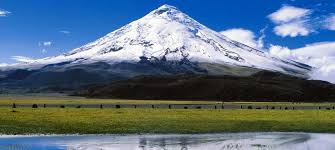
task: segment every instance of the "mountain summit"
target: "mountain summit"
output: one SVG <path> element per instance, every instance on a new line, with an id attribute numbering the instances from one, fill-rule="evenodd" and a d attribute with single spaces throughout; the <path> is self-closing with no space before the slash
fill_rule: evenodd
<path id="1" fill-rule="evenodd" d="M 305 76 L 311 68 L 309 66 L 292 61 L 287 60 L 283 60 L 273 57 L 266 53 L 230 39 L 221 34 L 206 27 L 180 11 L 174 6 L 164 5 L 151 12 L 142 18 L 137 20 L 118 29 L 95 41 L 59 56 L 40 59 L 24 65 L 29 66 L 37 66 L 41 67 L 47 65 L 68 62 L 72 65 L 79 64 L 87 64 L 97 62 L 105 62 L 111 64 L 123 62 L 130 62 L 134 63 L 146 60 L 159 60 L 174 61 L 187 60 L 191 62 L 218 64 L 225 65 L 225 64 L 249 67 L 274 71 L 277 71 L 288 74 L 301 76 Z"/>

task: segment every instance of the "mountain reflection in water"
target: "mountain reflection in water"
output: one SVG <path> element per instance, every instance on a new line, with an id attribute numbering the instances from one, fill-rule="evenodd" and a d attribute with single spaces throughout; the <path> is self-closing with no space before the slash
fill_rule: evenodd
<path id="1" fill-rule="evenodd" d="M 335 150 L 335 135 L 331 134 L 319 134 L 297 133 L 240 133 L 238 134 L 210 134 L 188 135 L 87 135 L 75 136 L 71 135 L 65 136 L 58 135 L 52 136 L 4 136 L 0 137 L 0 149 L 3 150 L 81 150 L 284 150 L 312 150 L 316 149 L 321 150 Z"/>

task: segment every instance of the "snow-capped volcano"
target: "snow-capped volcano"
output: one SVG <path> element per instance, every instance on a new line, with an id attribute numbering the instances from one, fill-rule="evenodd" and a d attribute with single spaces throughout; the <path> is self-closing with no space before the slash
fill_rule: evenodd
<path id="1" fill-rule="evenodd" d="M 311 68 L 309 66 L 292 61 L 279 59 L 271 56 L 267 53 L 250 47 L 232 40 L 217 32 L 210 29 L 196 21 L 173 6 L 164 5 L 151 12 L 142 18 L 137 20 L 118 29 L 95 41 L 64 54 L 58 56 L 35 60 L 36 61 L 24 64 L 27 67 L 42 67 L 46 65 L 68 62 L 72 65 L 79 64 L 88 64 L 96 62 L 106 62 L 110 64 L 114 64 L 122 62 L 136 63 L 145 60 L 149 61 L 153 60 L 176 61 L 187 60 L 191 62 L 201 63 L 220 64 L 225 65 L 225 64 L 255 68 L 276 71 L 301 76 L 305 76 Z"/>

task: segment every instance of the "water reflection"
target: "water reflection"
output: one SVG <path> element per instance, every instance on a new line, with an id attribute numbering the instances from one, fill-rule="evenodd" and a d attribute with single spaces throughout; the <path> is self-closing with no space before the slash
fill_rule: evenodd
<path id="1" fill-rule="evenodd" d="M 81 150 L 208 150 L 283 150 L 281 149 L 290 150 L 311 150 L 315 149 L 322 150 L 335 150 L 335 135 L 331 134 L 318 134 L 296 133 L 243 133 L 241 134 L 213 134 L 191 135 L 123 135 L 104 135 L 68 136 L 18 136 L 4 136 L 0 137 L 0 149 L 3 150 Z"/>

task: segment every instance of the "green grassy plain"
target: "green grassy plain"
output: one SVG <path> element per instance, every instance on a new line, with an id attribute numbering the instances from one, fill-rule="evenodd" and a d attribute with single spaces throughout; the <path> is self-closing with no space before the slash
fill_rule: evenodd
<path id="1" fill-rule="evenodd" d="M 284 106 L 282 107 L 289 106 L 289 107 L 296 106 L 319 106 L 330 107 L 335 106 L 335 103 L 331 102 L 315 103 L 310 103 L 312 102 L 307 103 L 303 103 L 289 102 L 224 102 L 224 104 L 239 105 L 248 106 L 252 105 L 250 106 Z"/>
<path id="2" fill-rule="evenodd" d="M 14 103 L 19 104 L 214 104 L 221 103 L 221 102 L 198 100 L 200 101 L 190 101 L 168 100 L 138 100 L 116 99 L 103 99 L 85 98 L 81 97 L 61 96 L 0 96 L 0 105 L 10 105 Z"/>
<path id="3" fill-rule="evenodd" d="M 0 95 L 0 105 L 12 105 L 13 103 L 20 104 L 65 104 L 63 105 L 70 104 L 80 104 L 78 105 L 87 104 L 143 104 L 198 104 L 222 104 L 222 101 L 211 101 L 201 100 L 197 101 L 173 100 L 142 100 L 120 99 L 103 99 L 85 98 L 81 97 L 61 96 L 56 96 L 50 95 L 52 96 L 45 95 L 39 96 L 41 95 L 35 96 L 8 96 Z M 320 103 L 302 103 L 282 102 L 224 102 L 225 105 L 229 105 L 258 106 L 284 106 L 282 107 L 288 106 L 292 107 L 293 106 L 320 106 L 331 107 L 335 106 L 335 103 L 328 102 Z"/>
<path id="4" fill-rule="evenodd" d="M 233 132 L 271 132 L 275 131 L 292 132 L 320 132 L 335 133 L 335 111 L 328 110 L 204 110 L 190 109 L 186 110 L 182 109 L 97 109 L 83 109 L 67 108 L 63 109 L 57 108 L 40 108 L 36 109 L 28 108 L 18 108 L 14 110 L 17 112 L 12 112 L 12 109 L 4 107 L 0 109 L 0 134 L 97 134 L 116 134 L 139 133 L 210 133 Z"/>

